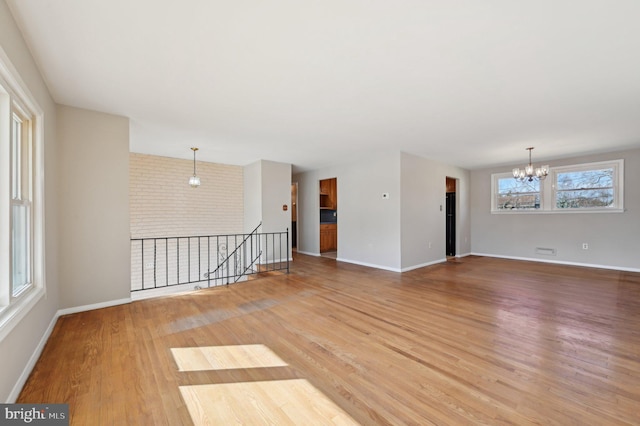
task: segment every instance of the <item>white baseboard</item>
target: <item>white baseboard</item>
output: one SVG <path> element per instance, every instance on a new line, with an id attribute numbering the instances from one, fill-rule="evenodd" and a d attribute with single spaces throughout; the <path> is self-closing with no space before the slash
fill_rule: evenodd
<path id="1" fill-rule="evenodd" d="M 423 263 L 424 264 L 415 265 L 408 267 L 402 268 L 400 272 L 405 272 L 425 267 L 430 266 L 432 265 L 446 262 L 447 260 L 446 258 L 442 258 L 434 261 Z"/>
<path id="2" fill-rule="evenodd" d="M 56 312 L 50 323 L 24 368 L 12 390 L 6 402 L 9 403 L 15 403 L 23 387 L 32 371 L 44 348 L 51 334 L 59 316 Z"/>
<path id="3" fill-rule="evenodd" d="M 66 315 L 81 312 L 98 309 L 129 303 L 132 301 L 131 297 L 127 298 L 87 305 L 69 308 L 62 309 L 57 312 L 58 316 Z"/>
<path id="4" fill-rule="evenodd" d="M 630 268 L 617 266 L 607 265 L 593 264 L 577 262 L 563 261 L 534 258 L 511 256 L 500 255 L 484 253 L 470 253 L 473 255 L 478 256 L 498 258 L 502 258 L 506 259 L 528 261 L 544 263 L 559 264 L 563 265 L 585 267 L 594 268 L 605 269 L 629 272 L 640 272 L 640 269 L 636 268 Z"/>
<path id="5" fill-rule="evenodd" d="M 285 263 L 287 262 L 287 258 L 286 257 L 284 258 L 275 259 L 271 259 L 260 261 L 259 260 L 258 265 L 269 265 L 275 263 Z M 291 259 L 293 258 L 289 258 L 289 261 L 293 260 Z"/>
<path id="6" fill-rule="evenodd" d="M 394 268 L 382 265 L 358 261 L 349 259 L 341 258 L 337 258 L 336 260 L 338 261 L 369 267 L 377 269 L 385 270 L 393 272 L 403 272 L 398 268 Z"/>
<path id="7" fill-rule="evenodd" d="M 446 262 L 446 258 L 439 259 L 437 260 L 424 263 L 403 268 L 395 268 L 387 266 L 375 264 L 353 260 L 341 258 L 337 258 L 336 260 L 348 263 L 384 270 L 401 273 L 406 272 L 424 267 Z"/>
<path id="8" fill-rule="evenodd" d="M 297 249 L 297 253 L 298 253 L 311 256 L 319 257 L 321 256 L 320 253 L 315 253 L 309 252 L 298 250 Z"/>
<path id="9" fill-rule="evenodd" d="M 148 289 L 141 291 L 136 291 L 131 293 L 131 301 L 135 301 L 170 295 L 188 293 L 198 291 L 195 287 L 196 283 L 186 284 L 174 285 L 153 289 Z M 207 282 L 199 283 L 205 285 L 201 288 L 207 288 Z M 212 279 L 211 281 L 217 281 Z"/>

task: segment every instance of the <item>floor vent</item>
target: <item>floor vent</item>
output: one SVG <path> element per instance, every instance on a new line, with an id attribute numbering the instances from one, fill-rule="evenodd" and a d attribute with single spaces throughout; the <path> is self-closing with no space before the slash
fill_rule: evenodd
<path id="1" fill-rule="evenodd" d="M 550 248 L 548 248 L 536 247 L 535 252 L 537 254 L 552 256 L 555 256 L 556 254 L 556 249 Z"/>

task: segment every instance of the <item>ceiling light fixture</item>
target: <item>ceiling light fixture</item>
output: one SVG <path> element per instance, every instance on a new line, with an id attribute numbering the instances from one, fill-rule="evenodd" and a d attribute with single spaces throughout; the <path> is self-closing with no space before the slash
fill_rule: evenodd
<path id="1" fill-rule="evenodd" d="M 513 169 L 513 177 L 520 182 L 538 180 L 544 180 L 548 174 L 549 170 L 549 166 L 543 166 L 536 168 L 533 167 L 531 159 L 531 152 L 535 147 L 530 147 L 525 149 L 529 151 L 529 163 L 524 169 L 516 168 Z"/>
<path id="2" fill-rule="evenodd" d="M 194 188 L 196 188 L 201 185 L 200 184 L 200 179 L 196 174 L 196 151 L 198 151 L 198 147 L 192 147 L 191 149 L 193 152 L 194 159 L 193 160 L 193 174 L 194 175 L 189 178 L 189 185 Z"/>

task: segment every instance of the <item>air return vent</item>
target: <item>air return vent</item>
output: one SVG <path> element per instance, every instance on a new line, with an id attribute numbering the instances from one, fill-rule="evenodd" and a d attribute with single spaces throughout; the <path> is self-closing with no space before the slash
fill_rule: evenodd
<path id="1" fill-rule="evenodd" d="M 536 247 L 535 252 L 537 254 L 552 256 L 555 256 L 556 254 L 556 249 L 552 248 L 550 248 Z"/>

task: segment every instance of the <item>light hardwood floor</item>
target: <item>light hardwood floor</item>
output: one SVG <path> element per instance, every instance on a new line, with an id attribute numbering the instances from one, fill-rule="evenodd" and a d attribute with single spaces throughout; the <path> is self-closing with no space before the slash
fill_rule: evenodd
<path id="1" fill-rule="evenodd" d="M 436 424 L 441 425 L 496 424 L 607 425 L 640 424 L 640 274 L 478 257 L 472 256 L 401 274 L 297 254 L 290 274 L 176 296 L 170 296 L 61 317 L 17 402 L 69 403 L 73 425 L 118 424 L 123 425 L 244 424 Z"/>

